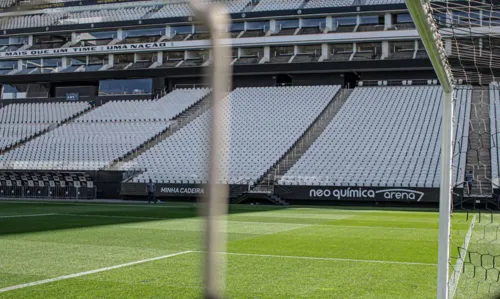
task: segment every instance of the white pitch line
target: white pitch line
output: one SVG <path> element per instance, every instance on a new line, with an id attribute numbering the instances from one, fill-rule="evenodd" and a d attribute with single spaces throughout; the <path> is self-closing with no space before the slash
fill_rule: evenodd
<path id="1" fill-rule="evenodd" d="M 468 250 L 469 243 L 471 238 L 473 229 L 475 224 L 476 215 L 474 215 L 463 243 L 460 249 L 460 253 L 455 265 L 454 270 L 450 278 L 449 283 L 449 298 L 453 299 L 455 294 L 462 271 L 465 256 Z"/>
<path id="2" fill-rule="evenodd" d="M 57 215 L 54 213 L 47 213 L 43 214 L 31 214 L 13 215 L 8 215 L 0 216 L 0 218 L 13 218 L 30 217 L 37 217 L 46 216 Z"/>
<path id="3" fill-rule="evenodd" d="M 2 293 L 14 290 L 35 286 L 65 280 L 79 277 L 98 273 L 112 270 L 144 263 L 150 262 L 177 256 L 182 255 L 194 252 L 192 251 L 183 251 L 172 254 L 141 260 L 127 263 L 108 267 L 77 273 L 43 280 L 22 284 L 7 287 L 0 289 L 0 293 Z"/>
<path id="4" fill-rule="evenodd" d="M 291 256 L 275 255 L 261 254 L 239 253 L 235 253 L 227 252 L 222 254 L 228 255 L 249 256 L 263 257 L 278 258 L 298 259 L 311 260 L 337 261 L 344 262 L 351 262 L 374 263 L 396 264 L 409 265 L 432 266 L 437 266 L 437 264 L 430 263 L 412 262 L 387 261 L 381 260 L 367 260 L 353 259 L 333 258 L 319 257 L 297 256 Z M 194 251 L 201 253 L 203 251 Z"/>

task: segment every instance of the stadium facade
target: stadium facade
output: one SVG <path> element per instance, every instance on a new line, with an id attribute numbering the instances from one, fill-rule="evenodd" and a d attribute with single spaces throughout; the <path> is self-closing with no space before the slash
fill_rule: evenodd
<path id="1" fill-rule="evenodd" d="M 232 46 L 233 87 L 226 99 L 226 116 L 231 124 L 228 175 L 217 182 L 230 185 L 232 202 L 262 200 L 279 204 L 308 201 L 358 201 L 404 203 L 438 203 L 440 145 L 441 89 L 404 2 L 399 0 L 233 0 L 217 2 L 227 5 L 233 23 L 226 29 L 232 38 L 224 42 Z M 194 21 L 188 2 L 183 1 L 97 1 L 41 3 L 2 1 L 0 44 L 0 80 L 2 87 L 0 118 L 2 140 L 0 144 L 0 196 L 32 197 L 133 198 L 145 196 L 145 181 L 155 180 L 157 196 L 166 198 L 195 197 L 203 193 L 207 179 L 205 165 L 210 114 L 210 89 L 205 86 L 203 72 L 212 62 L 208 30 Z M 463 178 L 467 169 L 488 173 L 474 184 L 474 192 L 493 204 L 499 188 L 500 105 L 497 85 L 469 80 L 456 75 L 460 87 L 457 92 L 454 164 L 454 178 L 457 201 L 464 201 Z M 487 101 L 487 129 L 474 139 L 475 121 L 484 121 L 484 114 L 471 113 L 471 106 Z M 471 17 L 452 13 L 445 17 L 442 25 L 452 28 Z M 480 20 L 478 27 L 491 26 L 492 16 L 477 8 Z M 445 45 L 451 57 L 458 50 L 451 41 Z M 485 136 L 486 140 L 476 149 L 476 160 L 470 148 Z"/>

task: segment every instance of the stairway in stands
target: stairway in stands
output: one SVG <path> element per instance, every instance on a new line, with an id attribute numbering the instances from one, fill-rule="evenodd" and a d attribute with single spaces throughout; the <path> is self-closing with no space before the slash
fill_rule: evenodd
<path id="1" fill-rule="evenodd" d="M 491 146 L 490 118 L 489 111 L 490 113 L 489 93 L 487 88 L 475 87 L 472 93 L 472 97 L 469 132 L 469 144 L 467 154 L 467 161 L 466 172 L 472 170 L 474 175 L 474 180 L 471 192 L 471 196 L 476 197 L 491 197 L 492 190 L 491 179 L 491 154 L 490 150 Z"/>
<path id="2" fill-rule="evenodd" d="M 295 143 L 283 157 L 278 161 L 258 180 L 256 185 L 248 191 L 249 194 L 269 194 L 269 196 L 278 197 L 272 193 L 274 193 L 274 183 L 289 170 L 302 156 L 323 132 L 327 126 L 346 102 L 352 91 L 352 89 L 342 89 L 332 100 L 323 111 L 309 127 L 305 132 Z M 287 203 L 283 200 L 279 198 L 272 198 L 277 204 L 286 205 Z M 242 196 L 237 198 L 233 203 L 237 203 L 247 199 L 246 193 Z"/>
<path id="3" fill-rule="evenodd" d="M 202 99 L 175 118 L 171 122 L 172 124 L 158 135 L 155 136 L 149 140 L 144 144 L 125 156 L 116 161 L 106 168 L 108 170 L 119 170 L 121 166 L 130 161 L 131 161 L 143 153 L 156 145 L 182 128 L 202 114 L 210 108 L 210 101 L 211 93 Z"/>

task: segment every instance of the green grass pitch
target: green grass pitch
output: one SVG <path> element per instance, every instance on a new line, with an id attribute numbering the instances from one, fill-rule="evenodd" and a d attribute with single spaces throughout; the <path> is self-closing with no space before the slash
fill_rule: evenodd
<path id="1" fill-rule="evenodd" d="M 192 204 L 133 205 L 129 204 L 86 204 L 42 202 L 2 202 L 0 208 L 0 298 L 199 298 L 202 292 L 201 282 L 203 220 L 199 215 L 198 207 Z M 437 212 L 294 207 L 278 208 L 259 206 L 232 206 L 228 217 L 227 234 L 228 238 L 226 294 L 226 298 L 434 298 L 436 290 L 438 216 Z"/>

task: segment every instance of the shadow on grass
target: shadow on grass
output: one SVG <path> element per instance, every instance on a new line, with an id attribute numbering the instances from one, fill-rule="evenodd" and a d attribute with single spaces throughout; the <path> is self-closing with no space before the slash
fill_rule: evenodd
<path id="1" fill-rule="evenodd" d="M 201 204 L 173 204 L 169 203 L 159 204 L 152 204 L 96 203 L 81 203 L 44 201 L 32 201 L 28 202 L 16 201 L 0 201 L 0 236 L 6 235 L 70 229 L 110 225 L 189 218 L 201 217 Z M 229 214 L 270 211 L 279 210 L 279 207 L 267 206 L 231 206 Z"/>

